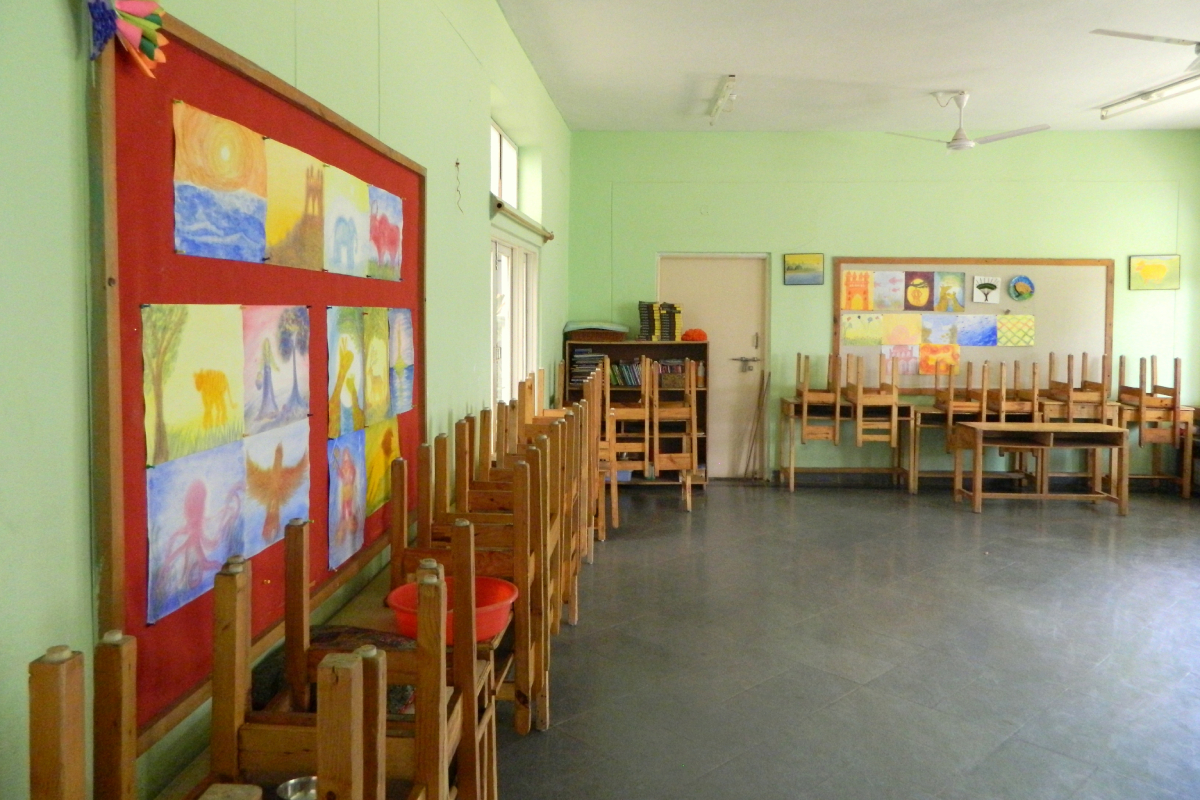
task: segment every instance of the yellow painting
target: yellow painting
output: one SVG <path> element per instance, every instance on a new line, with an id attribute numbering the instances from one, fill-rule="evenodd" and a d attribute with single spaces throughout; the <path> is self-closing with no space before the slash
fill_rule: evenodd
<path id="1" fill-rule="evenodd" d="M 959 374 L 960 348 L 957 344 L 920 344 L 919 349 L 919 374 L 923 375 L 946 374 Z"/>
<path id="2" fill-rule="evenodd" d="M 266 140 L 265 147 L 267 181 L 266 238 L 266 257 L 268 263 L 320 271 L 324 265 L 323 235 L 324 183 L 324 168 L 319 160 L 301 151 L 274 140 Z"/>
<path id="3" fill-rule="evenodd" d="M 400 454 L 400 444 L 397 420 L 392 417 L 380 423 L 369 426 L 366 430 L 367 514 L 372 513 L 384 505 L 391 497 L 391 464 Z"/>
<path id="4" fill-rule="evenodd" d="M 847 270 L 842 273 L 840 308 L 845 311 L 873 311 L 874 283 L 872 273 L 868 271 Z"/>
<path id="5" fill-rule="evenodd" d="M 883 315 L 875 314 L 843 314 L 841 319 L 843 344 L 853 346 L 879 346 L 882 342 L 883 325 L 882 321 Z"/>
<path id="6" fill-rule="evenodd" d="M 912 345 L 921 343 L 922 324 L 920 315 L 912 314 L 883 314 L 882 319 L 882 345 Z"/>
<path id="7" fill-rule="evenodd" d="M 1130 290 L 1176 290 L 1180 288 L 1180 258 L 1177 254 L 1166 256 L 1131 256 L 1130 261 L 1129 286 Z"/>
<path id="8" fill-rule="evenodd" d="M 381 422 L 388 416 L 391 404 L 389 380 L 388 323 L 388 310 L 384 308 L 365 308 L 364 313 L 364 358 L 365 380 L 365 404 L 366 424 L 371 425 Z"/>
<path id="9" fill-rule="evenodd" d="M 244 427 L 242 312 L 238 305 L 149 305 L 142 308 L 143 376 L 147 462 L 151 466 L 242 439 Z"/>

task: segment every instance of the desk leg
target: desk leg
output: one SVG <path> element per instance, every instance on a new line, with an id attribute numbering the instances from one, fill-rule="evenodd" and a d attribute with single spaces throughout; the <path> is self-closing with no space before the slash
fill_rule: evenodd
<path id="1" fill-rule="evenodd" d="M 961 503 L 963 496 L 963 450 L 956 446 L 953 450 L 954 471 L 953 498 L 956 503 Z"/>
<path id="2" fill-rule="evenodd" d="M 794 413 L 788 417 L 788 484 L 789 492 L 794 492 L 795 484 L 795 464 L 796 460 L 795 453 L 795 418 Z"/>
<path id="3" fill-rule="evenodd" d="M 1127 439 L 1126 444 L 1117 449 L 1117 457 L 1121 463 L 1119 482 L 1119 501 L 1118 506 L 1120 515 L 1125 517 L 1128 513 L 1129 497 L 1130 456 Z"/>
<path id="4" fill-rule="evenodd" d="M 1099 494 L 1102 489 L 1102 481 L 1100 465 L 1101 459 L 1101 451 L 1098 449 L 1089 449 L 1087 452 L 1087 463 L 1089 468 L 1092 493 Z"/>
<path id="5" fill-rule="evenodd" d="M 1181 496 L 1185 499 L 1190 499 L 1192 492 L 1193 470 L 1193 426 L 1191 422 L 1183 421 L 1183 432 L 1181 476 Z"/>
<path id="6" fill-rule="evenodd" d="M 973 509 L 974 513 L 982 513 L 983 491 L 983 467 L 984 463 L 982 435 L 977 431 L 973 455 L 972 489 Z"/>
<path id="7" fill-rule="evenodd" d="M 914 414 L 914 418 L 911 424 L 912 428 L 912 433 L 910 443 L 910 476 L 909 480 L 910 488 L 910 494 L 917 495 L 919 490 L 920 468 L 921 427 Z"/>

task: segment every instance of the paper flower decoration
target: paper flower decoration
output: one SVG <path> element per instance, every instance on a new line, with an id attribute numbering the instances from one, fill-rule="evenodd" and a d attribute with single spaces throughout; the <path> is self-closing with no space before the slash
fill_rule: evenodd
<path id="1" fill-rule="evenodd" d="M 153 71 L 158 64 L 166 60 L 161 48 L 169 42 L 159 31 L 165 11 L 153 0 L 117 0 L 112 5 L 106 0 L 88 0 L 88 8 L 93 24 L 92 58 L 96 59 L 112 37 L 117 38 L 138 65 L 148 77 L 154 77 Z"/>

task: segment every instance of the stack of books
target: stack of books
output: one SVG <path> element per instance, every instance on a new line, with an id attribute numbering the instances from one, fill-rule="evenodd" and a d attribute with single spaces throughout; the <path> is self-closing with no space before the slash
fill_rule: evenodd
<path id="1" fill-rule="evenodd" d="M 642 383 L 640 361 L 631 361 L 629 362 L 610 362 L 610 382 L 613 387 L 640 387 Z"/>
<path id="2" fill-rule="evenodd" d="M 654 303 L 642 301 L 639 305 L 639 318 L 640 322 L 639 339 L 653 341 L 679 341 L 683 332 L 682 307 L 671 303 Z"/>
<path id="3" fill-rule="evenodd" d="M 604 354 L 594 352 L 589 348 L 577 348 L 572 353 L 570 379 L 570 386 L 578 388 L 582 386 L 587 377 L 601 364 Z"/>

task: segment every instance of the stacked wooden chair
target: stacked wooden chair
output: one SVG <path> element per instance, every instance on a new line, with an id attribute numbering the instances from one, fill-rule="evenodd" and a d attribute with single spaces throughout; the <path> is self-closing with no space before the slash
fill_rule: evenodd
<path id="1" fill-rule="evenodd" d="M 1191 498 L 1194 409 L 1183 405 L 1181 400 L 1182 370 L 1181 358 L 1174 359 L 1173 386 L 1167 386 L 1158 384 L 1158 368 L 1156 355 L 1149 358 L 1149 374 L 1146 358 L 1140 358 L 1138 382 L 1136 386 L 1127 380 L 1126 357 L 1120 356 L 1117 398 L 1119 404 L 1119 425 L 1138 429 L 1139 447 L 1152 446 L 1152 466 L 1150 475 L 1133 475 L 1129 477 L 1172 481 L 1180 484 L 1182 498 Z M 1178 473 L 1166 473 L 1163 468 L 1160 445 L 1167 445 L 1179 453 Z"/>
<path id="2" fill-rule="evenodd" d="M 650 391 L 652 465 L 656 475 L 678 470 L 686 511 L 692 511 L 692 482 L 698 465 L 698 396 L 696 362 L 686 358 L 683 365 L 682 386 L 664 386 L 664 376 L 658 363 L 650 360 L 643 367 L 643 385 L 648 384 Z"/>
<path id="3" fill-rule="evenodd" d="M 1012 382 L 1010 387 L 1008 366 L 1006 362 L 1001 362 L 999 366 L 999 383 L 995 390 L 988 390 L 987 410 L 1001 422 L 1006 422 L 1010 416 L 1020 417 L 1022 421 L 1031 421 L 1036 422 L 1040 420 L 1039 367 L 1037 361 L 1031 365 L 1029 387 L 1021 387 L 1021 376 L 1022 366 L 1020 361 L 1013 361 Z"/>
<path id="4" fill-rule="evenodd" d="M 899 391 L 896 360 L 880 355 L 877 386 L 867 386 L 865 359 L 858 356 L 848 356 L 846 384 L 841 391 L 841 398 L 849 407 L 852 420 L 854 424 L 856 445 L 861 447 L 868 442 L 885 442 L 898 453 L 899 439 Z"/>
<path id="5" fill-rule="evenodd" d="M 1043 421 L 1049 421 L 1116 423 L 1118 416 L 1117 405 L 1109 400 L 1111 371 L 1108 355 L 1102 355 L 1098 382 L 1089 380 L 1089 355 L 1085 352 L 1081 354 L 1079 384 L 1075 384 L 1075 354 L 1068 354 L 1066 381 L 1059 381 L 1057 373 L 1057 356 L 1052 351 L 1049 355 L 1048 388 L 1039 399 Z"/>
<path id="6" fill-rule="evenodd" d="M 945 439 L 948 452 L 952 432 L 956 421 L 972 420 L 986 421 L 987 407 L 987 394 L 989 383 L 989 364 L 985 362 L 980 371 L 980 384 L 974 385 L 974 363 L 968 361 L 965 372 L 965 384 L 960 388 L 954 386 L 954 371 L 950 365 L 939 362 L 934 377 L 934 409 L 945 413 Z M 943 387 L 940 382 L 942 375 L 946 376 L 947 384 Z"/>
<path id="7" fill-rule="evenodd" d="M 638 368 L 640 381 L 638 397 L 631 400 L 614 400 L 612 395 L 611 364 L 606 356 L 601 362 L 604 402 L 606 412 L 605 423 L 612 426 L 611 433 L 605 432 L 604 440 L 613 442 L 609 460 L 611 470 L 615 473 L 626 471 L 640 471 L 647 477 L 653 476 L 650 386 L 650 359 L 645 356 L 640 357 Z M 618 483 L 611 480 L 611 525 L 618 529 L 620 524 L 619 509 Z"/>

